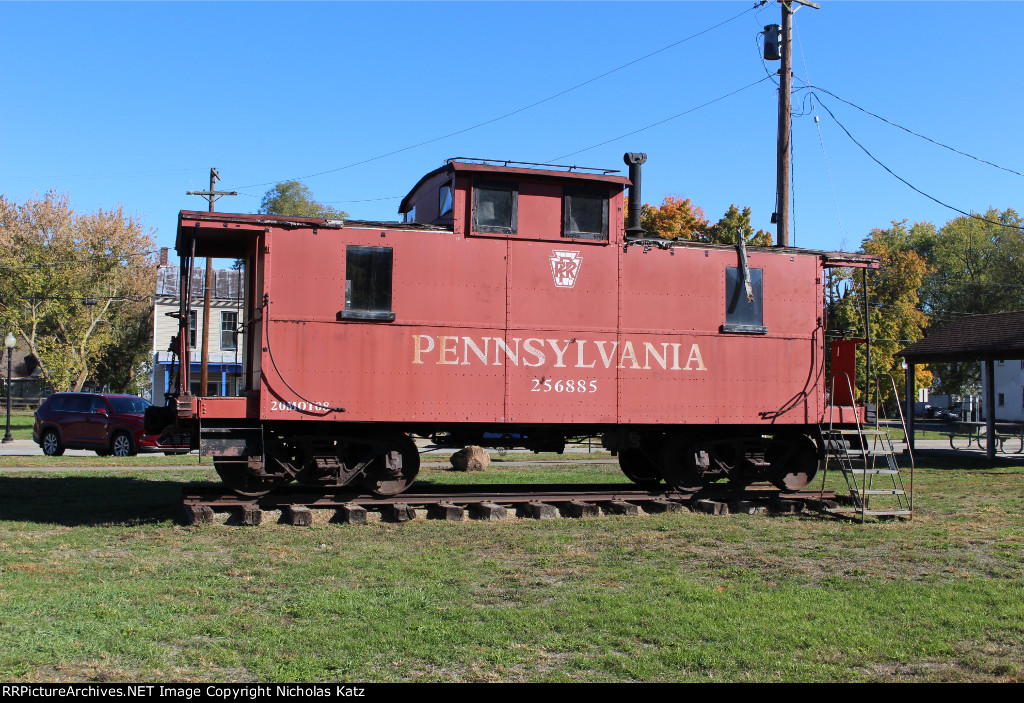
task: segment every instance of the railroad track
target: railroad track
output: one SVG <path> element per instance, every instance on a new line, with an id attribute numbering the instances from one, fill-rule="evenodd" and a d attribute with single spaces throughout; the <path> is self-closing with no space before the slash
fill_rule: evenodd
<path id="1" fill-rule="evenodd" d="M 359 524 L 378 521 L 401 522 L 422 518 L 448 521 L 595 517 L 606 515 L 637 515 L 670 512 L 696 511 L 719 515 L 746 513 L 796 514 L 806 509 L 825 511 L 835 506 L 835 492 L 803 491 L 783 492 L 771 486 L 753 486 L 741 491 L 708 488 L 694 492 L 633 489 L 628 485 L 610 484 L 572 485 L 524 484 L 489 486 L 415 486 L 401 495 L 384 498 L 373 495 L 340 490 L 317 492 L 301 486 L 287 486 L 259 498 L 245 498 L 216 489 L 202 489 L 187 485 L 183 491 L 182 510 L 184 524 L 221 523 L 255 526 L 270 521 L 302 526 L 323 522 Z"/>

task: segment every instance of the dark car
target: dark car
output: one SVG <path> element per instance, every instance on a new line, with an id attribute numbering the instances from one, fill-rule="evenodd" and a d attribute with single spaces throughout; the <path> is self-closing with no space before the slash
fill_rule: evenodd
<path id="1" fill-rule="evenodd" d="M 141 452 L 186 453 L 190 450 L 187 446 L 161 445 L 158 436 L 146 434 L 144 430 L 144 412 L 152 404 L 138 396 L 113 394 L 71 393 L 57 393 L 48 397 L 34 414 L 33 438 L 47 456 L 61 456 L 66 449 L 91 449 L 101 456 L 113 455 L 120 457 L 131 456 Z"/>

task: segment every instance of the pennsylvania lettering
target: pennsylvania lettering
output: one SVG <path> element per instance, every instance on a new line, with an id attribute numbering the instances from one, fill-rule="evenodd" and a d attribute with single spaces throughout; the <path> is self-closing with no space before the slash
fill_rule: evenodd
<path id="1" fill-rule="evenodd" d="M 485 337 L 412 335 L 412 364 L 465 365 L 522 365 L 528 367 L 540 367 L 553 360 L 552 368 L 568 368 L 583 369 L 606 368 L 650 370 L 658 368 L 671 371 L 707 371 L 698 343 L 687 345 L 680 342 L 655 342 L 627 340 L 606 340 L 554 339 L 513 337 L 510 341 L 500 337 Z"/>

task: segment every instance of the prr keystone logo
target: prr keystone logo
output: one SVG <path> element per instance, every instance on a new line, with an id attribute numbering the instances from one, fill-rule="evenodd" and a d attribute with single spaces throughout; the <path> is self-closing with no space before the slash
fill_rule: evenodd
<path id="1" fill-rule="evenodd" d="M 562 251 L 554 250 L 550 259 L 551 267 L 555 287 L 573 288 L 577 278 L 582 262 L 582 257 L 579 252 L 573 251 Z"/>

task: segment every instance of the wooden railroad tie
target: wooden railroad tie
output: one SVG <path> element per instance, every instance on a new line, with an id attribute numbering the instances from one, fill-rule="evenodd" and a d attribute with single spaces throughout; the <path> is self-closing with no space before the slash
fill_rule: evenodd
<path id="1" fill-rule="evenodd" d="M 607 492 L 595 491 L 590 498 L 584 493 L 577 497 L 553 491 L 546 494 L 509 496 L 495 495 L 493 501 L 478 495 L 460 501 L 458 496 L 408 495 L 399 500 L 367 496 L 356 496 L 336 502 L 321 496 L 300 495 L 290 504 L 286 495 L 256 500 L 220 496 L 204 498 L 196 495 L 186 495 L 182 505 L 182 519 L 185 524 L 198 525 L 218 522 L 216 514 L 229 513 L 225 524 L 256 526 L 264 523 L 264 511 L 280 515 L 279 523 L 307 527 L 314 523 L 314 514 L 333 510 L 332 523 L 366 525 L 370 511 L 378 513 L 382 522 L 403 523 L 422 518 L 451 522 L 507 520 L 511 509 L 519 519 L 590 518 L 606 515 L 639 516 L 642 510 L 645 514 L 675 513 L 693 510 L 711 515 L 748 514 L 792 515 L 802 513 L 805 509 L 825 511 L 837 504 L 834 494 L 820 497 L 817 493 L 777 493 L 754 490 L 740 496 L 728 497 L 724 494 L 668 494 L 662 497 L 644 493 L 623 499 Z"/>

